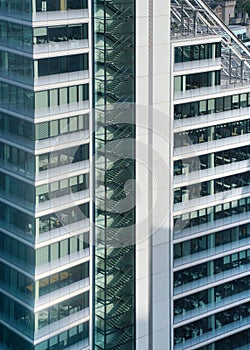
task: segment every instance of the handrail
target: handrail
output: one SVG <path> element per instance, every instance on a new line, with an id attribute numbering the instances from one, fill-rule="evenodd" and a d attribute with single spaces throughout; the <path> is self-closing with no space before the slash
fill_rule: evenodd
<path id="1" fill-rule="evenodd" d="M 246 54 L 250 59 L 250 52 L 248 49 L 238 38 L 224 23 L 209 7 L 208 4 L 207 6 L 203 0 L 195 0 L 196 2 L 200 4 L 200 5 L 212 18 L 231 38 L 235 41 Z"/>
<path id="2" fill-rule="evenodd" d="M 203 0 L 172 0 L 172 15 L 181 25 L 183 29 L 187 28 L 188 34 L 186 35 L 195 35 L 196 31 L 202 30 L 203 26 L 209 27 L 209 33 L 214 34 L 221 37 L 222 49 L 223 47 L 222 58 L 225 62 L 222 67 L 224 73 L 232 78 L 250 81 L 250 52 L 248 49 L 237 37 L 209 7 Z M 231 51 L 230 57 L 227 58 L 227 54 L 226 49 Z M 236 70 L 238 66 L 240 69 L 240 73 Z M 229 60 L 227 65 L 228 58 Z"/>

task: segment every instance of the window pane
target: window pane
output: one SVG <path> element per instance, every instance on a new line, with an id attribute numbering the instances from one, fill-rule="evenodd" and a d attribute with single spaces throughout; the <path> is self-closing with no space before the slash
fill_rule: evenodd
<path id="1" fill-rule="evenodd" d="M 60 257 L 62 257 L 68 255 L 68 240 L 64 240 L 60 242 Z"/>
<path id="2" fill-rule="evenodd" d="M 60 131 L 61 135 L 63 133 L 67 133 L 68 131 L 68 119 L 64 118 L 66 119 L 61 119 L 60 122 Z"/>
<path id="3" fill-rule="evenodd" d="M 78 245 L 78 241 L 77 237 L 71 237 L 70 240 L 70 254 L 77 252 L 78 248 L 77 250 Z"/>
<path id="4" fill-rule="evenodd" d="M 63 105 L 68 103 L 67 92 L 67 88 L 61 88 L 60 91 L 60 105 Z"/>
<path id="5" fill-rule="evenodd" d="M 50 249 L 51 251 L 51 259 L 50 259 L 51 261 L 55 260 L 59 258 L 59 244 L 57 243 L 53 243 L 55 244 L 52 244 Z"/>
<path id="6" fill-rule="evenodd" d="M 39 139 L 44 139 L 49 137 L 49 131 L 48 124 L 47 122 L 45 123 L 37 124 L 36 127 L 36 139 L 41 140 Z"/>
<path id="7" fill-rule="evenodd" d="M 57 106 L 58 104 L 58 91 L 57 89 L 53 89 L 51 90 L 50 91 L 50 107 Z"/>
<path id="8" fill-rule="evenodd" d="M 43 247 L 45 248 L 41 248 L 37 250 L 37 255 L 36 253 L 37 259 L 36 257 L 37 261 L 37 265 L 41 265 L 46 263 L 50 260 L 49 259 L 48 247 Z"/>
<path id="9" fill-rule="evenodd" d="M 76 117 L 71 117 L 70 120 L 70 126 L 69 124 L 70 130 L 68 131 L 76 131 L 77 129 L 77 122 L 78 118 Z"/>
<path id="10" fill-rule="evenodd" d="M 43 108 L 47 108 L 48 106 L 48 96 L 47 91 L 43 91 L 35 93 L 35 107 L 36 109 Z"/>
<path id="11" fill-rule="evenodd" d="M 58 136 L 58 121 L 54 121 L 50 122 L 50 136 L 53 137 Z"/>
<path id="12" fill-rule="evenodd" d="M 77 86 L 72 86 L 74 87 L 70 87 L 69 90 L 69 102 L 72 103 L 77 102 Z"/>

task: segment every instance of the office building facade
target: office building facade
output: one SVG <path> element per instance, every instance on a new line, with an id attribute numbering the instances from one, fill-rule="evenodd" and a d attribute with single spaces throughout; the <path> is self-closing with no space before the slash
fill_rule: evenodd
<path id="1" fill-rule="evenodd" d="M 248 211 L 249 205 L 248 190 L 249 182 L 248 169 L 243 166 L 248 160 L 248 130 L 246 126 L 248 122 L 249 70 L 248 63 L 244 61 L 249 54 L 242 44 L 213 14 L 204 3 L 195 0 L 190 4 L 173 2 L 172 7 L 172 26 L 179 26 L 181 33 L 172 32 L 174 71 L 174 112 L 174 157 L 173 270 L 173 333 L 175 349 L 247 349 L 249 345 L 249 280 Z M 193 18 L 192 24 L 188 22 L 187 18 Z"/>
<path id="2" fill-rule="evenodd" d="M 78 349 L 88 347 L 89 341 L 90 298 L 89 261 L 90 257 L 89 238 L 89 151 L 89 115 L 90 99 L 89 46 L 88 32 L 89 20 L 88 5 L 86 1 L 0 1 L 1 27 L 1 153 L 1 301 L 1 318 L 0 345 L 1 349 Z"/>
<path id="3" fill-rule="evenodd" d="M 243 45 L 220 21 L 202 0 L 142 1 L 29 0 L 13 1 L 0 0 L 0 189 L 1 222 L 0 237 L 0 348 L 6 350 L 53 350 L 70 349 L 128 350 L 137 349 L 198 350 L 247 349 L 250 342 L 249 266 L 249 140 L 250 76 L 249 53 Z"/>

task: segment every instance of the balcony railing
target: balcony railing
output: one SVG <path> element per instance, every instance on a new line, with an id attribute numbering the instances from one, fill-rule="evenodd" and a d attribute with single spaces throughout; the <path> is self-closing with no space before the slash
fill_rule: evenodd
<path id="1" fill-rule="evenodd" d="M 56 43 L 51 43 L 37 44 L 33 45 L 33 54 L 37 55 L 46 54 L 46 57 L 49 53 L 54 52 L 67 51 L 81 49 L 86 49 L 89 47 L 89 43 L 88 39 L 83 39 L 81 40 L 75 40 L 63 41 Z"/>
<path id="2" fill-rule="evenodd" d="M 39 12 L 33 13 L 32 17 L 32 21 L 35 22 L 41 22 L 52 21 L 50 22 L 57 21 L 65 21 L 63 22 L 70 20 L 74 20 L 78 19 L 82 21 L 82 19 L 88 19 L 89 15 L 89 13 L 88 9 L 84 9 L 80 10 L 76 10 L 58 11 L 49 11 Z"/>

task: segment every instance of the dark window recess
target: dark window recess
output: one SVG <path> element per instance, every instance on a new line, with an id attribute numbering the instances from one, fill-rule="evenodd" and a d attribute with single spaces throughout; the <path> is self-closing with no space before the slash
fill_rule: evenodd
<path id="1" fill-rule="evenodd" d="M 210 43 L 212 44 L 207 44 L 195 45 L 179 47 L 175 48 L 175 63 L 186 62 L 198 60 L 217 58 L 221 56 L 221 44 L 219 43 Z"/>
<path id="2" fill-rule="evenodd" d="M 86 9 L 87 7 L 87 0 L 36 0 L 36 10 L 37 12 L 54 11 L 76 10 L 82 9 Z"/>
<path id="3" fill-rule="evenodd" d="M 88 54 L 80 54 L 82 55 L 77 55 L 58 57 L 51 58 L 38 60 L 38 76 L 43 76 L 57 74 L 72 72 L 86 70 L 88 69 Z"/>

